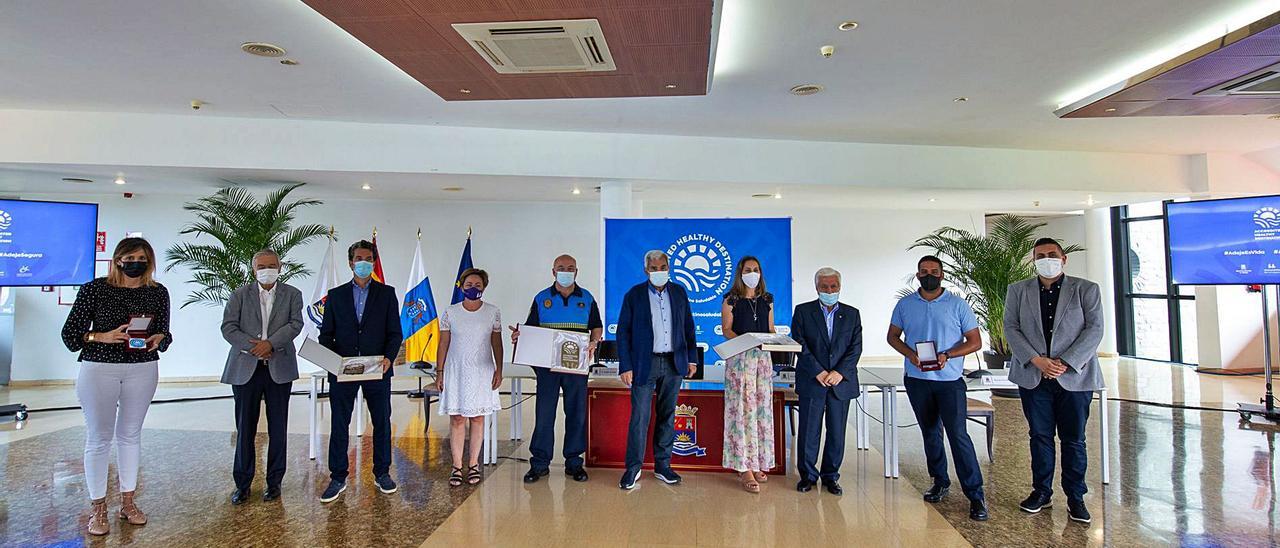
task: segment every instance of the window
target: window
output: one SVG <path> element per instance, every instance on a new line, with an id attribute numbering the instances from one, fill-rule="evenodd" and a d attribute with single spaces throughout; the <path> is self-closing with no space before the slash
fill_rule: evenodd
<path id="1" fill-rule="evenodd" d="M 1175 287 L 1171 285 L 1166 242 L 1167 229 L 1163 212 L 1163 202 L 1149 202 L 1112 208 L 1114 263 L 1115 267 L 1118 350 L 1123 355 L 1146 359 L 1194 364 L 1197 360 L 1194 290 L 1189 287 Z"/>

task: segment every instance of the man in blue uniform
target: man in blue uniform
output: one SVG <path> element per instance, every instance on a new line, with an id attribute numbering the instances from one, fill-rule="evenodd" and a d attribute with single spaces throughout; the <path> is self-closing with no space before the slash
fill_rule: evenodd
<path id="1" fill-rule="evenodd" d="M 970 505 L 970 519 L 985 522 L 988 518 L 981 474 L 973 445 L 966 428 L 967 404 L 966 384 L 962 377 L 964 356 L 980 349 L 982 342 L 978 323 L 974 313 L 965 299 L 941 288 L 944 275 L 942 260 L 935 256 L 925 256 L 918 261 L 917 277 L 921 286 L 920 290 L 899 300 L 893 311 L 886 341 L 904 357 L 905 387 L 922 434 L 929 472 L 934 484 L 923 495 L 926 502 L 937 503 L 948 493 L 950 484 L 943 438 L 944 431 L 949 441 L 957 475 Z M 922 360 L 916 349 L 920 343 L 931 343 L 937 360 Z"/>
<path id="2" fill-rule="evenodd" d="M 539 367 L 534 367 L 537 379 L 536 396 L 536 421 L 530 445 L 530 468 L 524 477 L 524 483 L 532 483 L 549 474 L 549 466 L 554 448 L 556 413 L 562 390 L 564 395 L 565 428 L 563 446 L 566 475 L 579 482 L 588 481 L 582 456 L 586 448 L 586 416 L 587 376 L 553 371 Z M 561 255 L 554 260 L 552 272 L 556 282 L 535 296 L 525 325 L 591 334 L 588 356 L 593 356 L 597 343 L 602 337 L 603 325 L 598 306 L 591 293 L 576 284 L 577 267 L 575 259 L 569 255 Z M 513 325 L 511 337 L 513 344 L 517 343 L 519 332 Z"/>

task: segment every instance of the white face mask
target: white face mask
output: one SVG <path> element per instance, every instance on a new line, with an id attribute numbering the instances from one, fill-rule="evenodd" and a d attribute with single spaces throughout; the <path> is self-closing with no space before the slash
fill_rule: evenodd
<path id="1" fill-rule="evenodd" d="M 1056 278 L 1062 273 L 1063 267 L 1063 263 L 1062 259 L 1056 258 L 1044 258 L 1033 261 L 1037 274 L 1045 278 Z"/>
<path id="2" fill-rule="evenodd" d="M 650 283 L 654 286 L 660 288 L 667 284 L 669 280 L 669 271 L 655 271 L 649 273 Z"/>
<path id="3" fill-rule="evenodd" d="M 255 276 L 258 282 L 265 285 L 270 285 L 275 283 L 279 276 L 279 270 L 277 269 L 264 268 L 255 271 Z"/>
<path id="4" fill-rule="evenodd" d="M 758 272 L 751 272 L 749 273 L 744 273 L 742 276 L 742 280 L 745 285 L 749 288 L 754 289 L 758 286 L 762 275 Z"/>

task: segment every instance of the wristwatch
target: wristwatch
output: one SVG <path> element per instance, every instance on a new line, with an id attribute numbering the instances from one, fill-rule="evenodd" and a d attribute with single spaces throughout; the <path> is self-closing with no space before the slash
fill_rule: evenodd
<path id="1" fill-rule="evenodd" d="M 951 357 L 947 351 L 943 351 L 938 353 L 938 355 L 943 356 L 949 361 Z"/>
<path id="2" fill-rule="evenodd" d="M 96 333 L 92 332 L 88 332 L 85 337 L 85 341 L 91 343 L 96 342 Z"/>

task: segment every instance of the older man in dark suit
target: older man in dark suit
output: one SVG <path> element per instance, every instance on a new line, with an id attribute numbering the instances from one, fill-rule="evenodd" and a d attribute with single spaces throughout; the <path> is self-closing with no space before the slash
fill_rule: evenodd
<path id="1" fill-rule="evenodd" d="M 252 267 L 256 281 L 236 289 L 231 295 L 225 308 L 220 332 L 231 345 L 221 382 L 232 386 L 237 430 L 233 475 L 236 487 L 230 499 L 235 506 L 247 502 L 256 464 L 255 444 L 261 403 L 265 400 L 268 431 L 267 473 L 263 501 L 271 501 L 280 497 L 280 485 L 286 469 L 287 418 L 292 382 L 299 377 L 294 340 L 303 329 L 302 296 L 298 288 L 279 282 L 280 258 L 273 250 L 261 250 L 253 256 Z"/>
<path id="2" fill-rule="evenodd" d="M 838 482 L 840 467 L 844 456 L 846 425 L 851 401 L 860 395 L 856 368 L 862 352 L 862 328 L 859 310 L 839 301 L 841 274 L 832 268 L 821 268 L 814 276 L 819 299 L 797 305 L 793 315 L 791 336 L 802 345 L 802 351 L 797 361 L 795 386 L 799 401 L 798 470 L 801 478 L 797 485 L 797 491 L 808 492 L 820 481 L 830 494 L 840 495 L 844 492 Z M 824 422 L 827 429 L 820 471 L 815 465 Z"/>

